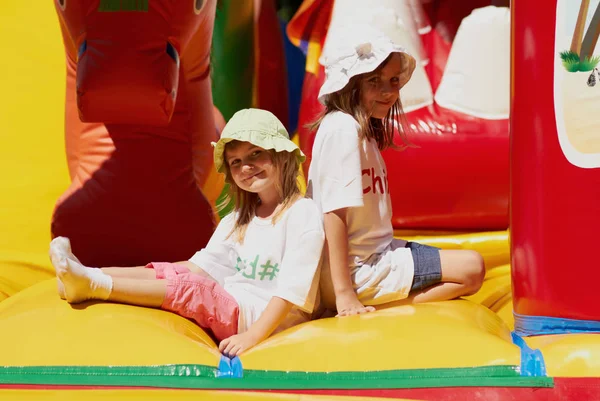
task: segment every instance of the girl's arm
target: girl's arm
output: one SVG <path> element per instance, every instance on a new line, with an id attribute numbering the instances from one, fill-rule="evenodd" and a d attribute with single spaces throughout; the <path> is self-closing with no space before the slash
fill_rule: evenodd
<path id="1" fill-rule="evenodd" d="M 347 208 L 343 208 L 335 210 L 324 215 L 324 224 L 325 236 L 328 244 L 327 249 L 333 286 L 336 299 L 336 305 L 338 316 L 344 316 L 370 312 L 376 310 L 371 306 L 364 306 L 359 300 L 354 290 L 349 268 L 348 259 L 348 236 L 346 222 L 346 214 Z"/>
<path id="2" fill-rule="evenodd" d="M 259 318 L 246 332 L 232 336 L 222 341 L 219 345 L 219 349 L 225 356 L 234 357 L 251 348 L 270 336 L 273 331 L 280 325 L 292 308 L 292 303 L 278 297 L 272 297 L 264 311 Z"/>

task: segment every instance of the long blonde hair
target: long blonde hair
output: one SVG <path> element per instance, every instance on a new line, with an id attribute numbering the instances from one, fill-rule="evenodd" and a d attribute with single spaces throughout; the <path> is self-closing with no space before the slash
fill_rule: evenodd
<path id="1" fill-rule="evenodd" d="M 299 173 L 299 164 L 295 153 L 284 151 L 278 152 L 269 148 L 268 152 L 275 168 L 275 172 L 278 176 L 278 180 L 275 183 L 275 187 L 280 197 L 280 205 L 271 218 L 274 225 L 284 212 L 298 199 L 302 196 L 297 180 Z M 234 202 L 234 211 L 237 215 L 233 228 L 228 237 L 235 233 L 237 242 L 243 243 L 245 235 L 248 225 L 256 215 L 256 210 L 261 201 L 258 194 L 246 191 L 240 188 L 235 182 L 232 177 L 229 165 L 225 163 L 225 180 L 229 187 L 229 191 L 217 207 L 219 211 L 224 210 L 230 203 L 232 199 Z M 225 152 L 229 148 L 239 145 L 240 141 L 231 141 L 225 145 Z"/>
<path id="2" fill-rule="evenodd" d="M 409 127 L 402 106 L 400 96 L 391 107 L 386 117 L 380 120 L 373 118 L 362 108 L 360 103 L 361 97 L 361 80 L 367 76 L 380 71 L 387 63 L 391 57 L 391 54 L 386 60 L 379 65 L 375 71 L 368 73 L 362 74 L 352 77 L 347 85 L 343 89 L 325 96 L 325 109 L 314 122 L 308 125 L 309 130 L 313 131 L 317 130 L 325 116 L 330 113 L 336 111 L 340 111 L 348 114 L 354 117 L 358 123 L 360 128 L 359 134 L 361 138 L 375 139 L 380 150 L 384 150 L 390 148 L 402 150 L 408 147 L 416 147 L 408 139 L 407 134 Z M 399 134 L 403 144 L 399 146 L 394 142 L 394 130 L 396 123 Z"/>

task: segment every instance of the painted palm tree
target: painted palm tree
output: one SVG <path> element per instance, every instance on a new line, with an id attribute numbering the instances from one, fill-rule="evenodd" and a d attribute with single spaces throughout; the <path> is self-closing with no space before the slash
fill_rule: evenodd
<path id="1" fill-rule="evenodd" d="M 582 40 L 589 7 L 590 0 L 582 0 L 580 7 L 576 25 L 575 28 L 571 44 L 570 51 L 578 55 L 580 55 L 582 44 Z"/>
<path id="2" fill-rule="evenodd" d="M 598 39 L 600 35 L 600 3 L 596 8 L 591 21 L 583 39 L 581 47 L 580 58 L 581 60 L 585 60 L 586 58 L 591 59 L 597 43 Z"/>

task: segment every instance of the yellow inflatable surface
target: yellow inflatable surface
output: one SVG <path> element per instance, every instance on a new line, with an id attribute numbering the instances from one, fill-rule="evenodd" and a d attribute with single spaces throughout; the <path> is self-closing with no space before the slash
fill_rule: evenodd
<path id="1" fill-rule="evenodd" d="M 600 377 L 600 334 L 573 334 L 549 335 L 530 337 L 526 338 L 527 344 L 534 349 L 539 349 L 542 353 L 546 362 L 547 372 L 548 376 L 563 377 Z"/>
<path id="2" fill-rule="evenodd" d="M 55 278 L 31 287 L 0 303 L 0 353 L 4 367 L 0 369 L 0 383 L 94 385 L 146 385 L 170 387 L 214 388 L 297 388 L 300 384 L 317 388 L 359 388 L 377 383 L 380 387 L 401 386 L 439 386 L 450 383 L 520 385 L 540 385 L 538 378 L 529 379 L 520 376 L 521 349 L 512 343 L 509 329 L 499 317 L 487 308 L 465 300 L 397 307 L 360 316 L 323 319 L 303 324 L 275 335 L 241 356 L 238 369 L 235 361 L 221 358 L 215 343 L 200 327 L 177 315 L 160 310 L 117 304 L 93 302 L 72 306 L 58 297 Z M 243 381 L 234 381 L 219 376 L 234 377 L 243 376 Z"/>
<path id="3" fill-rule="evenodd" d="M 217 366 L 220 356 L 215 344 L 197 325 L 177 315 L 153 309 L 105 303 L 93 303 L 72 307 L 56 295 L 56 280 L 52 279 L 34 286 L 0 303 L 0 324 L 3 328 L 1 349 L 2 365 L 22 366 L 81 365 L 155 365 L 175 363 L 190 363 Z M 10 344 L 26 344 L 26 347 L 15 347 Z M 44 335 L 40 337 L 40 328 L 45 328 Z"/>
<path id="4" fill-rule="evenodd" d="M 485 263 L 486 269 L 490 270 L 495 267 L 510 263 L 509 242 L 509 235 L 508 231 L 465 233 L 447 232 L 425 231 L 418 232 L 411 230 L 396 230 L 394 234 L 398 237 L 428 245 L 439 247 L 445 249 L 461 249 L 474 250 L 480 253 L 483 257 Z"/>
<path id="5" fill-rule="evenodd" d="M 0 200 L 0 297 L 0 337 L 0 353 L 3 367 L 76 366 L 81 367 L 194 365 L 208 368 L 196 370 L 214 378 L 220 357 L 213 340 L 190 321 L 163 311 L 112 304 L 90 304 L 75 308 L 56 297 L 55 280 L 44 281 L 54 276 L 47 256 L 50 218 L 55 201 L 69 184 L 64 147 L 63 123 L 64 113 L 64 52 L 52 2 L 42 2 L 34 7 L 21 2 L 3 2 L 0 6 L 0 35 L 11 40 L 3 42 L 3 53 L 11 55 L 12 63 L 0 63 L 0 73 L 4 78 L 4 88 L 12 96 L 2 103 L 4 112 L 0 114 L 0 187 L 4 195 Z M 324 373 L 329 372 L 412 371 L 416 369 L 455 369 L 489 367 L 510 367 L 500 375 L 515 377 L 514 368 L 519 365 L 520 350 L 511 343 L 508 329 L 496 315 L 487 309 L 466 301 L 403 307 L 358 318 L 323 320 L 300 326 L 274 337 L 240 358 L 246 375 L 259 370 Z M 411 238 L 446 248 L 476 249 L 484 255 L 488 269 L 508 262 L 507 232 L 496 233 L 449 235 L 435 233 Z M 490 307 L 493 296 L 502 297 L 490 280 L 489 290 L 474 301 Z M 436 341 L 427 340 L 424 332 L 436 333 Z M 477 371 L 474 375 L 493 376 L 492 371 Z M 441 371 L 434 374 L 449 377 L 450 373 Z"/>
<path id="6" fill-rule="evenodd" d="M 527 354 L 512 342 L 510 330 L 514 327 L 510 277 L 508 232 L 475 233 L 397 232 L 397 236 L 446 249 L 472 249 L 482 253 L 488 271 L 481 291 L 463 300 L 392 308 L 361 316 L 324 319 L 301 325 L 273 336 L 238 359 L 222 358 L 213 339 L 192 322 L 166 311 L 107 303 L 90 303 L 72 306 L 57 298 L 55 276 L 47 257 L 52 209 L 56 200 L 69 184 L 63 134 L 65 72 L 63 47 L 52 1 L 37 2 L 7 1 L 0 3 L 0 35 L 5 38 L 1 51 L 12 59 L 0 65 L 6 97 L 1 101 L 0 126 L 0 222 L 0 385 L 134 386 L 209 389 L 340 389 L 475 386 L 552 386 L 552 378 L 524 376 Z M 202 391 L 134 390 L 68 391 L 0 390 L 0 399 L 190 399 L 202 396 L 217 400 L 286 400 L 357 399 L 296 395 Z M 543 352 L 548 376 L 583 377 L 600 376 L 600 348 L 595 334 L 529 337 L 526 344 Z"/>
<path id="7" fill-rule="evenodd" d="M 63 132 L 65 85 L 65 57 L 53 1 L 41 1 L 33 5 L 29 2 L 2 1 L 0 5 L 0 37 L 4 37 L 1 47 L 3 56 L 0 68 L 3 89 L 7 95 L 0 101 L 0 150 L 0 223 L 2 227 L 0 231 L 0 301 L 35 283 L 53 277 L 53 272 L 47 256 L 48 243 L 50 239 L 50 220 L 55 201 L 69 184 L 65 153 Z"/>
<path id="8" fill-rule="evenodd" d="M 335 318 L 323 319 L 299 326 L 271 338 L 242 356 L 241 360 L 245 369 L 262 369 L 336 372 L 341 371 L 367 371 L 405 369 L 449 368 L 499 365 L 518 365 L 520 360 L 520 349 L 511 343 L 509 329 L 495 314 L 479 305 L 466 301 L 445 302 L 396 307 L 370 314 L 339 319 Z M 293 355 L 292 361 L 277 356 L 283 355 Z"/>
<path id="9" fill-rule="evenodd" d="M 313 372 L 369 371 L 405 369 L 450 368 L 499 365 L 519 365 L 520 349 L 512 343 L 509 329 L 496 315 L 486 308 L 468 301 L 450 301 L 393 308 L 362 316 L 322 319 L 298 326 L 273 336 L 240 357 L 244 369 Z M 215 343 L 199 326 L 175 314 L 155 309 L 108 303 L 90 303 L 72 306 L 56 295 L 56 280 L 49 280 L 32 287 L 0 303 L 0 324 L 3 328 L 0 346 L 3 366 L 124 365 L 200 364 L 217 367 L 220 355 Z M 41 339 L 38 330 L 51 327 Z M 13 347 L 18 343 L 27 344 L 27 347 Z"/>

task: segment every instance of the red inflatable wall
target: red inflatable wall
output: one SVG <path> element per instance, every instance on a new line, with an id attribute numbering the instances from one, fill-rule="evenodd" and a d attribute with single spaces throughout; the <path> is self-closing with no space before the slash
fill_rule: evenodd
<path id="1" fill-rule="evenodd" d="M 578 87 L 576 91 L 587 95 L 587 103 L 592 102 L 598 89 L 585 85 L 590 72 L 570 76 L 557 61 L 558 53 L 562 48 L 555 49 L 555 29 L 563 21 L 557 21 L 557 0 L 548 0 L 542 8 L 538 2 L 521 0 L 512 2 L 512 46 L 511 163 L 511 244 L 514 309 L 517 314 L 592 320 L 600 320 L 600 311 L 596 286 L 600 280 L 600 271 L 596 254 L 600 221 L 600 166 L 579 167 L 568 159 L 559 139 L 558 127 L 563 116 L 555 100 L 562 93 L 555 88 L 555 81 L 573 77 Z M 592 113 L 577 118 L 589 120 L 588 128 L 597 134 L 600 121 Z M 576 8 L 573 17 L 578 17 Z"/>
<path id="2" fill-rule="evenodd" d="M 57 202 L 52 223 L 52 235 L 71 237 L 74 251 L 83 263 L 93 266 L 123 266 L 144 264 L 149 261 L 174 261 L 186 259 L 205 245 L 213 230 L 213 212 L 201 190 L 212 164 L 211 142 L 217 138 L 210 85 L 210 52 L 216 0 L 144 1 L 125 2 L 101 0 L 55 0 L 66 51 L 67 73 L 65 134 L 67 155 L 72 184 Z"/>
<path id="3" fill-rule="evenodd" d="M 487 120 L 441 108 L 435 101 L 432 105 L 409 112 L 406 117 L 413 129 L 408 136 L 411 142 L 419 147 L 400 152 L 387 150 L 384 155 L 389 172 L 393 210 L 393 223 L 395 228 L 408 229 L 476 230 L 505 230 L 508 226 L 509 172 L 508 119 L 496 120 Z M 307 70 L 304 83 L 298 129 L 301 147 L 308 157 L 303 169 L 308 170 L 315 132 L 310 132 L 306 126 L 315 119 L 324 107 L 317 102 L 317 95 L 325 77 L 323 68 L 316 61 L 324 44 L 334 2 L 330 0 L 317 1 L 305 1 L 287 28 L 290 39 L 307 52 Z M 429 7 L 429 15 L 438 18 L 431 30 L 421 34 L 422 45 L 430 61 L 426 68 L 427 76 L 434 92 L 439 84 L 451 46 L 447 39 L 453 35 L 439 33 L 435 26 L 458 26 L 459 20 L 484 1 L 474 1 L 451 12 L 447 2 L 438 2 L 439 12 L 436 16 Z M 432 21 L 425 21 L 425 25 L 431 25 Z"/>

